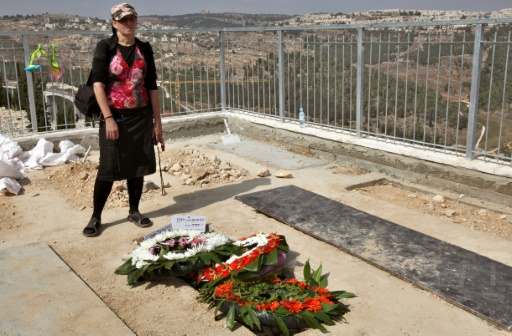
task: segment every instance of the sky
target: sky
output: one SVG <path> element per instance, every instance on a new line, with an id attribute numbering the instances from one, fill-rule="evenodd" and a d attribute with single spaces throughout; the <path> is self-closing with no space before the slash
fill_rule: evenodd
<path id="1" fill-rule="evenodd" d="M 207 10 L 215 12 L 235 12 L 257 14 L 302 14 L 324 12 L 331 13 L 363 11 L 383 9 L 432 10 L 454 10 L 477 11 L 495 11 L 505 8 L 512 8 L 512 0 L 233 0 L 191 0 L 187 1 L 181 0 L 128 0 L 135 8 L 139 15 L 174 15 L 198 13 L 202 10 Z M 33 0 L 0 0 L 0 16 L 21 14 L 26 15 L 49 13 L 55 14 L 60 13 L 109 19 L 110 7 L 124 0 Z"/>

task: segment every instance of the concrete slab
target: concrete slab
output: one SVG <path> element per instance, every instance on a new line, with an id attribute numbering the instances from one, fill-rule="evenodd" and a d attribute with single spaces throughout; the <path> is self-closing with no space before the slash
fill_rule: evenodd
<path id="1" fill-rule="evenodd" d="M 58 256 L 46 243 L 33 243 L 0 251 L 0 295 L 1 299 L 0 308 L 0 334 L 5 335 L 135 335 Z"/>

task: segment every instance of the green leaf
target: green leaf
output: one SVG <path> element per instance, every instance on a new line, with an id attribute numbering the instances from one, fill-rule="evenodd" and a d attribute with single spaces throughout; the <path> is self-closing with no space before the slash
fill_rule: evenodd
<path id="1" fill-rule="evenodd" d="M 176 262 L 174 261 L 169 261 L 162 263 L 164 268 L 168 270 L 169 270 L 173 267 Z"/>
<path id="2" fill-rule="evenodd" d="M 309 327 L 322 330 L 322 327 L 318 320 L 316 320 L 312 313 L 306 310 L 304 310 L 298 314 L 306 323 Z"/>
<path id="3" fill-rule="evenodd" d="M 115 270 L 115 274 L 122 275 L 127 275 L 136 269 L 136 265 L 132 265 L 132 261 L 133 260 L 129 259 L 122 265 Z"/>
<path id="4" fill-rule="evenodd" d="M 242 269 L 253 272 L 258 272 L 260 269 L 261 265 L 261 258 L 258 258 L 258 259 L 249 264 Z"/>
<path id="5" fill-rule="evenodd" d="M 344 291 L 334 291 L 330 292 L 332 295 L 339 299 L 348 298 L 352 298 L 356 297 L 356 295 L 352 293 Z"/>
<path id="6" fill-rule="evenodd" d="M 266 265 L 276 265 L 278 261 L 278 255 L 277 250 L 273 250 L 265 256 L 263 264 Z"/>
<path id="7" fill-rule="evenodd" d="M 274 315 L 274 317 L 280 329 L 283 333 L 285 336 L 289 336 L 289 331 L 286 325 L 280 317 Z"/>
<path id="8" fill-rule="evenodd" d="M 317 311 L 319 312 L 314 313 L 314 316 L 318 319 L 324 323 L 328 325 L 332 325 L 336 324 L 334 322 L 328 315 L 321 311 Z"/>
<path id="9" fill-rule="evenodd" d="M 145 267 L 138 269 L 128 275 L 128 280 L 127 278 L 128 284 L 129 285 L 131 285 L 137 281 L 142 275 L 145 271 Z"/>
<path id="10" fill-rule="evenodd" d="M 305 264 L 303 271 L 304 278 L 306 283 L 309 283 L 309 280 L 311 276 L 311 270 L 310 266 L 309 259 L 308 259 Z"/>
<path id="11" fill-rule="evenodd" d="M 322 307 L 324 312 L 329 312 L 336 309 L 339 306 L 336 304 L 327 304 L 329 303 L 322 302 Z"/>
<path id="12" fill-rule="evenodd" d="M 261 330 L 261 326 L 259 318 L 254 310 L 250 307 L 249 306 L 248 315 L 253 323 L 258 327 L 258 330 Z"/>
<path id="13" fill-rule="evenodd" d="M 312 275 L 311 276 L 318 284 L 322 275 L 322 265 L 320 265 L 318 269 L 314 271 Z"/>
<path id="14" fill-rule="evenodd" d="M 211 257 L 210 253 L 201 253 L 200 255 L 199 253 L 199 257 L 206 265 L 210 265 L 211 261 Z"/>
<path id="15" fill-rule="evenodd" d="M 328 284 L 328 282 L 327 275 L 322 275 L 319 280 L 318 282 L 319 286 L 323 288 L 327 288 Z"/>
<path id="16" fill-rule="evenodd" d="M 232 304 L 228 312 L 226 319 L 227 324 L 228 328 L 232 331 L 234 327 L 235 317 L 235 306 L 236 305 Z"/>

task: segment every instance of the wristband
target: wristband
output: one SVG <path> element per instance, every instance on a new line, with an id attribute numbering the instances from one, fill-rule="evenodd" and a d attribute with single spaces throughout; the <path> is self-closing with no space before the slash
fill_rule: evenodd
<path id="1" fill-rule="evenodd" d="M 105 117 L 104 120 L 106 120 L 110 118 L 114 118 L 112 115 L 111 116 Z"/>

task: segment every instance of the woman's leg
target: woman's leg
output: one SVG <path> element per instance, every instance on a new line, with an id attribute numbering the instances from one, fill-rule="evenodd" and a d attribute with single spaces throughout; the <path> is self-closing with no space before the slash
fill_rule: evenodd
<path id="1" fill-rule="evenodd" d="M 101 223 L 101 215 L 107 200 L 112 188 L 113 181 L 106 181 L 96 178 L 94 189 L 93 198 L 93 202 L 94 206 L 93 213 L 89 222 L 83 230 L 83 235 L 90 237 L 95 236 L 99 234 L 98 228 Z"/>
<path id="2" fill-rule="evenodd" d="M 144 179 L 143 177 L 137 177 L 135 178 L 131 178 L 127 180 L 128 193 L 129 197 L 129 220 L 142 227 L 147 226 L 151 224 L 151 220 L 148 218 L 140 214 L 139 209 L 139 205 L 142 194 Z"/>

